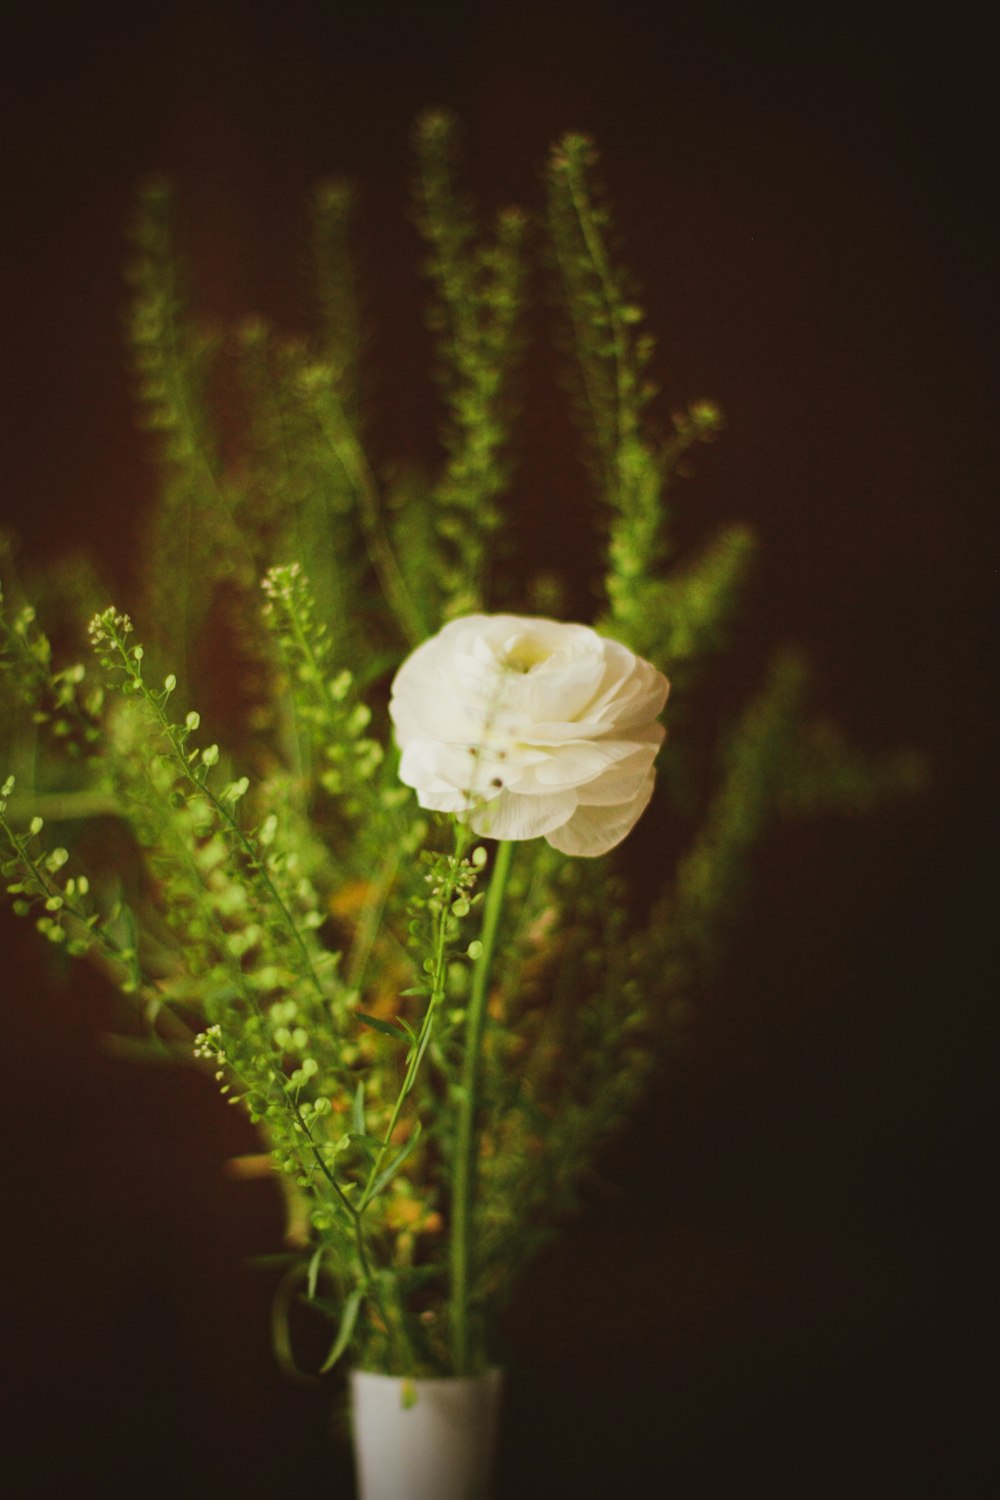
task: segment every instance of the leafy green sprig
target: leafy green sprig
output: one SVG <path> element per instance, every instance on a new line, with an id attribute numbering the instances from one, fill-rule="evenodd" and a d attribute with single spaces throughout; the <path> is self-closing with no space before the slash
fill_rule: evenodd
<path id="1" fill-rule="evenodd" d="M 492 237 L 481 241 L 470 201 L 456 190 L 457 125 L 453 117 L 440 110 L 422 115 L 415 131 L 417 162 L 415 217 L 429 249 L 425 269 L 435 294 L 429 322 L 437 342 L 438 377 L 447 412 L 442 440 L 446 459 L 442 475 L 432 491 L 433 521 L 439 548 L 436 579 L 440 595 L 439 619 L 479 610 L 485 605 L 488 560 L 502 517 L 496 502 L 507 482 L 505 451 L 509 443 L 511 380 L 521 338 L 526 218 L 518 209 L 504 209 L 498 214 Z"/>
<path id="2" fill-rule="evenodd" d="M 647 372 L 655 342 L 644 327 L 645 315 L 611 247 L 613 225 L 597 170 L 597 156 L 590 138 L 570 133 L 557 144 L 550 158 L 547 182 L 550 237 L 568 316 L 580 392 L 580 416 L 586 438 L 594 447 L 600 495 L 609 517 L 604 588 L 608 607 L 600 626 L 645 656 L 661 663 L 673 680 L 676 671 L 688 678 L 704 654 L 719 645 L 750 558 L 752 538 L 745 527 L 730 528 L 683 572 L 663 578 L 663 566 L 671 555 L 667 494 L 693 446 L 712 441 L 724 423 L 716 403 L 697 399 L 672 416 L 669 436 L 661 439 L 648 419 L 647 409 L 656 392 Z"/>
<path id="3" fill-rule="evenodd" d="M 75 755 L 90 753 L 100 738 L 99 717 L 103 700 L 102 691 L 86 681 L 86 669 L 81 662 L 54 669 L 50 639 L 38 624 L 34 607 L 25 603 L 11 619 L 7 617 L 3 588 L 0 582 L 0 672 L 13 686 L 20 701 L 32 708 L 32 723 L 45 727 L 66 754 Z"/>
<path id="4" fill-rule="evenodd" d="M 409 1266 L 386 1261 L 386 1196 L 423 1147 L 421 1112 L 407 1114 L 407 1105 L 416 1088 L 428 1055 L 440 1055 L 433 1042 L 448 989 L 448 976 L 458 962 L 476 960 L 477 943 L 461 939 L 462 930 L 479 900 L 473 889 L 486 857 L 481 847 L 466 855 L 471 836 L 461 824 L 456 824 L 454 852 L 424 855 L 425 894 L 411 903 L 410 940 L 419 968 L 417 982 L 401 993 L 401 999 L 420 997 L 423 1007 L 415 1026 L 399 1014 L 391 1020 L 356 1010 L 356 1019 L 394 1049 L 405 1047 L 401 1075 L 390 1098 L 380 1098 L 394 1070 L 375 1069 L 367 1081 L 359 1074 L 351 1111 L 351 1127 L 340 1144 L 354 1143 L 361 1154 L 339 1200 L 340 1217 L 346 1214 L 353 1230 L 356 1257 L 353 1281 L 338 1310 L 339 1329 L 323 1368 L 330 1368 L 347 1348 L 367 1305 L 375 1319 L 366 1336 L 369 1346 L 387 1340 L 391 1356 L 413 1370 L 426 1343 L 405 1304 L 404 1291 L 413 1279 Z M 335 1227 L 329 1216 L 314 1214 L 313 1221 L 322 1232 Z M 383 1247 L 379 1271 L 369 1251 L 370 1242 Z M 333 1256 L 333 1276 L 344 1277 L 343 1256 Z M 313 1283 L 312 1301 L 323 1307 Z"/>
<path id="5" fill-rule="evenodd" d="M 384 757 L 381 742 L 365 734 L 371 722 L 371 711 L 358 695 L 353 674 L 347 667 L 337 667 L 329 627 L 318 617 L 312 590 L 298 563 L 269 569 L 262 584 L 266 599 L 264 614 L 286 669 L 288 686 L 297 724 L 302 727 L 298 756 L 309 778 L 308 768 L 316 764 L 318 784 L 339 800 L 350 817 L 379 814 L 387 802 L 372 783 Z M 405 793 L 394 798 L 397 805 L 405 799 Z"/>
<path id="6" fill-rule="evenodd" d="M 128 322 L 138 405 L 145 426 L 157 436 L 156 450 L 162 473 L 162 491 L 147 538 L 148 619 L 158 623 L 157 649 L 167 647 L 184 674 L 188 673 L 220 579 L 252 571 L 252 555 L 243 528 L 233 523 L 238 494 L 227 476 L 211 418 L 209 388 L 218 353 L 219 340 L 194 327 L 187 316 L 187 297 L 174 240 L 172 190 L 162 178 L 147 181 L 139 192 L 131 232 L 134 253 L 127 272 L 133 289 Z"/>
<path id="7" fill-rule="evenodd" d="M 320 344 L 323 362 L 329 366 L 339 400 L 348 418 L 358 428 L 362 417 L 360 398 L 362 339 L 357 278 L 350 242 L 356 195 L 351 184 L 342 180 L 331 180 L 319 185 L 312 197 L 312 241 L 316 292 L 320 315 Z"/>
<path id="8" fill-rule="evenodd" d="M 563 861 L 553 874 L 548 907 L 541 920 L 534 964 L 524 968 L 518 989 L 505 989 L 494 1016 L 487 1056 L 487 1104 L 479 1216 L 482 1252 L 477 1272 L 477 1301 L 483 1306 L 501 1294 L 503 1276 L 524 1264 L 577 1206 L 601 1149 L 622 1125 L 652 1063 L 644 1027 L 648 1007 L 660 1001 L 659 993 L 641 987 L 630 968 L 633 946 L 643 940 L 635 930 L 627 888 L 597 862 Z"/>
<path id="9" fill-rule="evenodd" d="M 411 645 L 416 645 L 430 633 L 430 623 L 425 620 L 411 588 L 389 531 L 380 486 L 358 433 L 338 392 L 334 369 L 321 363 L 313 363 L 300 368 L 297 383 L 298 395 L 312 416 L 327 447 L 330 460 L 337 466 L 341 482 L 353 497 L 353 510 L 374 575 L 400 632 Z"/>
<path id="10" fill-rule="evenodd" d="M 143 646 L 127 644 L 133 628 L 129 617 L 110 607 L 91 621 L 90 635 L 99 659 L 112 680 L 118 680 L 122 693 L 139 701 L 161 739 L 165 755 L 178 781 L 196 798 L 196 806 L 204 807 L 208 820 L 206 831 L 215 830 L 244 861 L 246 873 L 261 908 L 285 935 L 291 964 L 301 979 L 323 1000 L 328 994 L 329 956 L 319 953 L 313 934 L 323 920 L 307 890 L 298 893 L 306 898 L 307 908 L 299 917 L 293 913 L 263 847 L 241 825 L 234 809 L 250 788 L 246 775 L 226 783 L 216 792 L 211 773 L 221 758 L 218 745 L 189 749 L 189 739 L 201 724 L 197 711 L 189 711 L 183 726 L 172 721 L 165 708 L 177 682 L 172 673 L 159 691 L 150 688 L 142 676 Z"/>
<path id="11" fill-rule="evenodd" d="M 0 828 L 10 853 L 2 868 L 15 914 L 23 916 L 35 915 L 35 926 L 49 942 L 64 948 L 73 957 L 84 957 L 96 952 L 123 995 L 136 996 L 145 989 L 150 999 L 150 987 L 140 970 L 133 921 L 120 905 L 104 916 L 91 903 L 89 878 L 83 874 L 62 874 L 70 858 L 64 846 L 43 847 L 38 843 L 45 825 L 41 815 L 32 816 L 26 833 L 19 832 L 8 819 L 9 798 L 15 787 L 15 778 L 9 775 L 0 789 Z M 126 938 L 115 930 L 123 925 L 129 930 Z"/>
<path id="12" fill-rule="evenodd" d="M 366 567 L 365 550 L 357 545 L 354 518 L 356 495 L 342 464 L 338 462 L 316 418 L 304 373 L 317 363 L 316 353 L 303 342 L 280 338 L 259 318 L 242 324 L 237 349 L 247 426 L 241 523 L 255 540 L 255 570 L 258 578 L 277 557 L 296 558 L 308 576 L 322 618 L 338 620 L 339 639 L 349 660 L 357 660 L 363 649 L 365 633 L 355 616 Z M 325 345 L 321 362 L 352 425 L 354 406 L 345 387 L 336 355 Z M 365 624 L 370 628 L 374 612 L 368 611 Z"/>

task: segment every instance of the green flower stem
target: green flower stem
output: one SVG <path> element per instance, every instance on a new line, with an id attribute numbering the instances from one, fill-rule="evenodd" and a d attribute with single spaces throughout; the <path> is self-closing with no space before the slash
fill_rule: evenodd
<path id="1" fill-rule="evenodd" d="M 465 851 L 472 838 L 465 824 L 455 822 L 455 851 L 441 900 L 436 929 L 430 995 L 418 1035 L 409 1052 L 408 1066 L 385 1132 L 382 1145 L 372 1165 L 357 1208 L 358 1215 L 362 1214 L 371 1199 L 375 1185 L 388 1155 L 403 1106 L 412 1088 L 430 1040 L 438 1008 L 445 995 L 446 983 L 448 921 L 457 878 Z"/>
<path id="2" fill-rule="evenodd" d="M 297 1122 L 307 1141 L 314 1160 L 352 1221 L 360 1271 L 362 1289 L 372 1297 L 383 1321 L 391 1345 L 403 1345 L 405 1349 L 403 1359 L 406 1368 L 411 1368 L 414 1357 L 412 1347 L 404 1326 L 395 1327 L 385 1302 L 381 1287 L 372 1267 L 365 1239 L 362 1209 L 354 1207 L 332 1174 L 314 1140 L 307 1121 L 303 1117 L 297 1103 L 291 1099 L 291 1108 Z"/>
<path id="3" fill-rule="evenodd" d="M 623 440 L 635 430 L 635 419 L 628 420 L 628 339 L 621 309 L 621 295 L 596 225 L 579 162 L 568 154 L 565 175 L 569 200 L 576 217 L 581 237 L 600 286 L 612 335 L 611 351 L 614 364 L 616 403 L 616 450 L 613 461 L 619 488 L 619 497 L 627 482 L 624 466 Z"/>
<path id="4" fill-rule="evenodd" d="M 485 903 L 481 938 L 482 946 L 474 971 L 467 1015 L 452 1195 L 451 1254 L 451 1332 L 453 1373 L 460 1376 L 469 1372 L 470 1355 L 469 1320 L 469 1293 L 474 1250 L 473 1207 L 476 1155 L 476 1122 L 481 1055 L 492 961 L 513 854 L 513 842 L 503 841 L 499 845 Z"/>
<path id="5" fill-rule="evenodd" d="M 429 633 L 413 599 L 397 560 L 383 521 L 377 484 L 366 457 L 336 394 L 328 384 L 322 388 L 322 399 L 313 398 L 313 410 L 331 450 L 353 488 L 358 501 L 358 515 L 371 562 L 384 595 L 412 647 L 419 644 Z"/>

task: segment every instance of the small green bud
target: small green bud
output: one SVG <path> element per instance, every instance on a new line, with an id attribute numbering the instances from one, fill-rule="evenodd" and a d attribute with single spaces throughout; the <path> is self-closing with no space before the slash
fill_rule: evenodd
<path id="1" fill-rule="evenodd" d="M 469 970 L 462 962 L 454 961 L 448 965 L 448 990 L 454 997 L 463 997 L 467 991 L 469 980 Z"/>
<path id="2" fill-rule="evenodd" d="M 193 710 L 187 714 L 185 722 L 187 729 L 192 732 L 197 730 L 200 725 L 200 715 L 197 711 Z"/>

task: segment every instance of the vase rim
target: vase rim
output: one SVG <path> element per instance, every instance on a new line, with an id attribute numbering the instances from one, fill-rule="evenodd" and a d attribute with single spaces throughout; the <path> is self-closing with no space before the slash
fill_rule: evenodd
<path id="1" fill-rule="evenodd" d="M 407 1381 L 415 1385 L 441 1384 L 460 1381 L 479 1382 L 483 1381 L 492 1383 L 501 1380 L 505 1374 L 500 1366 L 493 1366 L 476 1374 L 466 1375 L 443 1375 L 417 1376 L 394 1374 L 381 1371 L 373 1371 L 353 1367 L 350 1372 L 351 1379 L 360 1379 L 399 1382 Z"/>

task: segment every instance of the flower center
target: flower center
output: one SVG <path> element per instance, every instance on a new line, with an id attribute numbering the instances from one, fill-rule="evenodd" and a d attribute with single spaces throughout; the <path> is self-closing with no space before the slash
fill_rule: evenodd
<path id="1" fill-rule="evenodd" d="M 537 641 L 528 636 L 517 636 L 505 643 L 501 664 L 506 670 L 526 674 L 549 658 L 551 651 Z"/>

